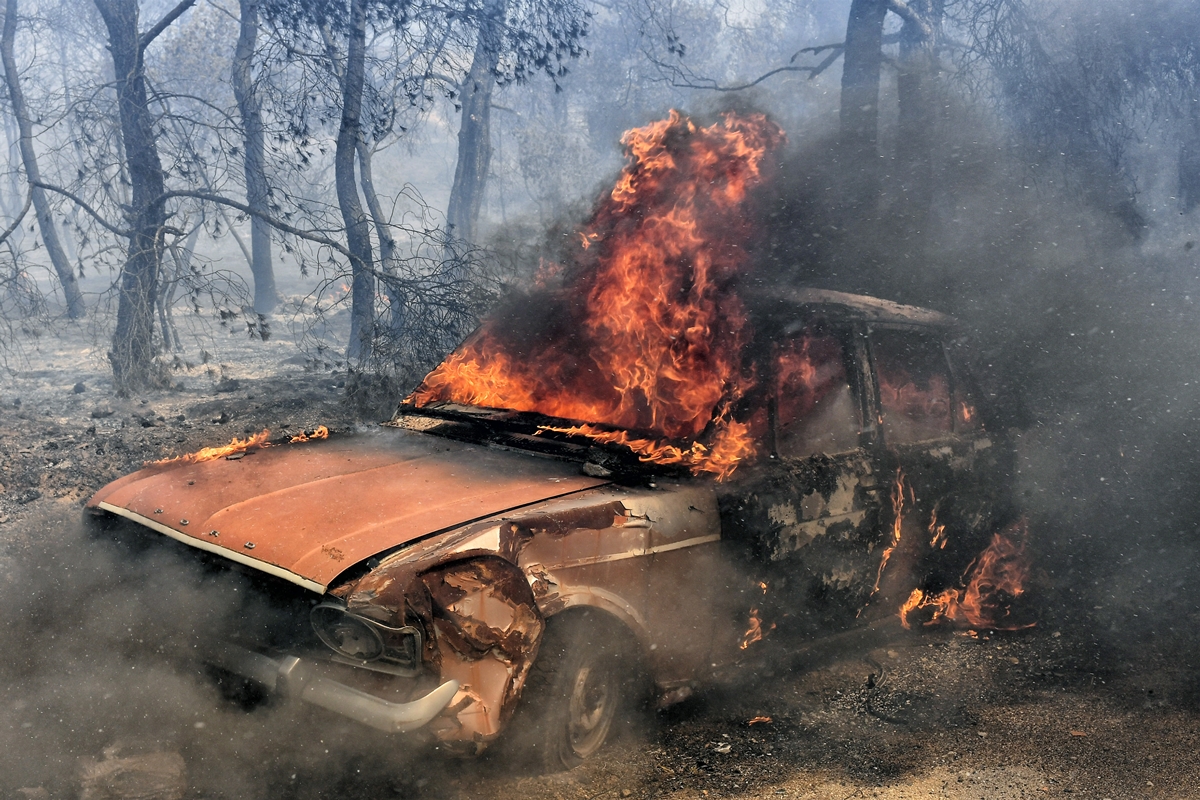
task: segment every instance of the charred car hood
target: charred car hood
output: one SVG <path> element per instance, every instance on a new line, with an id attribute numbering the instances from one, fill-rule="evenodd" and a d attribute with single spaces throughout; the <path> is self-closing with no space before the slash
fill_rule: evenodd
<path id="1" fill-rule="evenodd" d="M 581 474 L 578 464 L 447 440 L 426 434 L 393 429 L 375 434 L 276 446 L 247 452 L 242 458 L 150 466 L 107 485 L 88 500 L 88 507 L 123 516 L 176 539 L 321 592 L 346 568 L 371 556 L 429 534 L 530 504 L 601 485 L 607 481 Z"/>

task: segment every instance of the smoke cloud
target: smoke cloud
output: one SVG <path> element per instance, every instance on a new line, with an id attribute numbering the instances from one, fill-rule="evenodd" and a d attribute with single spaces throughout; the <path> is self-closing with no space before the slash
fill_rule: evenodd
<path id="1" fill-rule="evenodd" d="M 215 680 L 187 656 L 231 633 L 264 610 L 245 600 L 249 583 L 236 573 L 203 571 L 190 554 L 153 546 L 137 553 L 86 530 L 74 508 L 51 509 L 23 522 L 2 558 L 0 600 L 7 614 L 0 632 L 0 707 L 7 724 L 0 726 L 0 795 L 15 796 L 20 788 L 44 788 L 51 797 L 79 797 L 85 768 L 108 760 L 166 754 L 182 755 L 188 796 L 265 798 L 317 796 L 332 790 L 403 789 L 425 774 L 408 763 L 415 748 L 302 704 L 246 705 L 224 697 Z M 100 785 L 90 797 L 109 797 Z"/>
<path id="2" fill-rule="evenodd" d="M 1132 652 L 1147 643 L 1191 657 L 1200 649 L 1184 621 L 1197 618 L 1198 598 L 1185 588 L 1194 584 L 1198 550 L 1197 459 L 1200 341 L 1195 332 L 1198 279 L 1193 215 L 1167 219 L 1137 239 L 1113 214 L 1108 176 L 1081 173 L 999 134 L 1004 122 L 949 102 L 936 132 L 944 150 L 935 161 L 936 201 L 922 227 L 917 229 L 889 163 L 882 159 L 877 196 L 862 202 L 862 165 L 846 162 L 831 135 L 792 139 L 793 150 L 771 191 L 758 258 L 760 280 L 872 294 L 957 315 L 970 332 L 977 375 L 990 397 L 988 427 L 1009 432 L 1019 453 L 1019 502 L 1030 521 L 1044 625 L 1083 625 L 1099 645 Z"/>

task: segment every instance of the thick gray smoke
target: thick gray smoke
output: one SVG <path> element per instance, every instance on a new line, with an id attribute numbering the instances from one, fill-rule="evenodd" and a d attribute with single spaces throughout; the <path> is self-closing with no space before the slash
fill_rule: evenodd
<path id="1" fill-rule="evenodd" d="M 0 726 L 0 796 L 16 796 L 19 789 L 43 787 L 51 797 L 79 797 L 86 765 L 153 754 L 177 754 L 183 758 L 188 796 L 262 798 L 319 796 L 330 791 L 398 789 L 422 776 L 406 765 L 407 746 L 333 716 L 294 705 L 262 705 L 249 709 L 222 696 L 215 682 L 186 655 L 234 630 L 247 616 L 244 578 L 227 573 L 206 573 L 161 547 L 135 554 L 90 535 L 81 525 L 77 509 L 68 507 L 22 522 L 2 558 L 0 601 L 6 616 L 0 632 L 0 707 L 7 724 Z"/>
<path id="2" fill-rule="evenodd" d="M 1179 636 L 1200 607 L 1193 591 L 1200 538 L 1195 487 L 1200 470 L 1194 447 L 1200 439 L 1200 340 L 1195 327 L 1200 289 L 1193 218 L 1166 219 L 1138 242 L 1105 203 L 1106 178 L 1072 171 L 996 136 L 999 123 L 949 104 L 939 130 L 946 149 L 937 161 L 935 204 L 919 229 L 884 161 L 876 200 L 865 204 L 856 192 L 863 165 L 844 162 L 831 137 L 799 141 L 775 188 L 758 257 L 762 279 L 876 295 L 945 311 L 962 319 L 974 340 L 978 376 L 991 398 L 989 426 L 1011 431 L 1020 456 L 1017 489 L 1034 533 L 1038 589 L 1046 625 L 1084 625 L 1097 640 L 1134 650 L 1155 637 L 1159 646 L 1200 653 L 1194 635 Z"/>

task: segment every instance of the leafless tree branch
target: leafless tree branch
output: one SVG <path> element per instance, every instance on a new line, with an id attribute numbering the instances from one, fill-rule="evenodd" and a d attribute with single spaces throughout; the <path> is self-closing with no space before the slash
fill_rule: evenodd
<path id="1" fill-rule="evenodd" d="M 0 244 L 7 240 L 12 233 L 18 228 L 31 205 L 32 199 L 32 190 L 26 193 L 26 199 L 22 208 L 11 225 L 0 234 Z"/>
<path id="2" fill-rule="evenodd" d="M 195 0 L 182 0 L 152 27 L 141 35 L 138 42 L 139 49 L 143 50 L 173 22 L 195 4 Z"/>
<path id="3" fill-rule="evenodd" d="M 178 197 L 187 197 L 230 207 L 246 214 L 258 217 L 277 229 L 302 239 L 329 247 L 352 261 L 354 257 L 346 247 L 335 240 L 328 237 L 298 228 L 262 212 L 253 209 L 249 206 L 214 193 L 191 190 L 172 190 L 161 195 L 159 200 L 164 201 Z"/>
<path id="4" fill-rule="evenodd" d="M 921 15 L 914 11 L 902 0 L 886 0 L 888 10 L 889 10 L 901 17 L 905 22 L 915 26 L 921 31 L 922 35 L 928 37 L 932 35 L 933 29 L 929 24 Z"/>
<path id="5" fill-rule="evenodd" d="M 87 202 L 67 189 L 40 181 L 31 181 L 29 185 L 39 187 L 56 193 L 68 198 L 81 208 L 107 230 L 119 236 L 128 237 L 133 235 L 133 231 L 119 228 L 107 221 Z"/>

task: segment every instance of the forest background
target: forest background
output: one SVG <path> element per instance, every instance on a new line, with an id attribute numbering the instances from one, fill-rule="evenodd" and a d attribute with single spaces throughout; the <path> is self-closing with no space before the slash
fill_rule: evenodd
<path id="1" fill-rule="evenodd" d="M 1195 543 L 1195 505 L 1183 488 L 1200 469 L 1188 443 L 1200 434 L 1195 325 L 1197 208 L 1200 203 L 1200 17 L 1186 0 L 1024 2 L 1020 0 L 450 0 L 93 0 L 4 0 L 0 105 L 8 156 L 0 171 L 0 357 L 10 410 L 32 401 L 54 420 L 92 414 L 93 426 L 164 423 L 138 405 L 233 392 L 242 381 L 282 374 L 349 398 L 356 419 L 377 419 L 472 328 L 497 298 L 574 244 L 573 231 L 622 165 L 621 133 L 681 108 L 703 121 L 728 108 L 760 110 L 784 126 L 790 144 L 762 208 L 756 270 L 766 280 L 875 294 L 957 314 L 968 324 L 1003 427 L 1024 432 L 1026 494 L 1049 516 L 1071 520 L 1067 559 L 1121 549 L 1120 538 L 1098 535 L 1116 520 L 1150 520 L 1171 547 Z M 40 472 L 4 483 L 46 485 Z"/>

